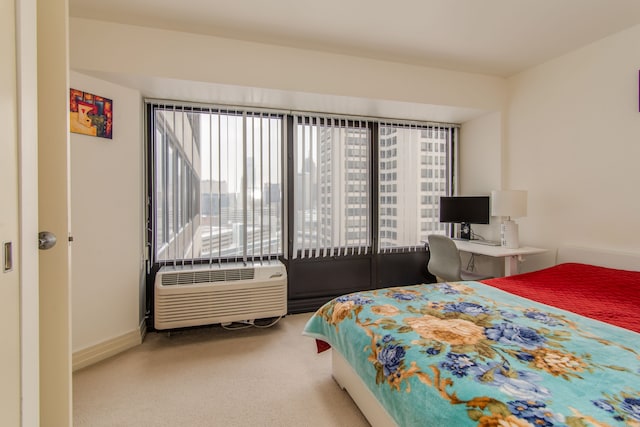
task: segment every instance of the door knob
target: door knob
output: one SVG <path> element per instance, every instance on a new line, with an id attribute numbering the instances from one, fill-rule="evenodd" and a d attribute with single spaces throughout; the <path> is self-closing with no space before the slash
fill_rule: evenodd
<path id="1" fill-rule="evenodd" d="M 44 231 L 38 234 L 38 238 L 39 244 L 38 246 L 40 250 L 46 250 L 50 249 L 54 247 L 57 241 L 56 235 L 50 232 Z"/>

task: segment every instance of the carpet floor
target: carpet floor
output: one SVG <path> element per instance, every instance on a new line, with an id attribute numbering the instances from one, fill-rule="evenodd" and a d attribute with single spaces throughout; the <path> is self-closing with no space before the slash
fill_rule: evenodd
<path id="1" fill-rule="evenodd" d="M 314 339 L 300 335 L 310 314 L 288 315 L 271 328 L 249 328 L 230 331 L 217 326 L 176 331 L 170 334 L 159 332 L 148 333 L 141 345 L 101 362 L 78 371 L 73 374 L 73 426 L 154 426 L 335 426 L 356 427 L 369 425 L 346 392 L 340 389 L 330 374 L 330 352 L 316 353 Z"/>

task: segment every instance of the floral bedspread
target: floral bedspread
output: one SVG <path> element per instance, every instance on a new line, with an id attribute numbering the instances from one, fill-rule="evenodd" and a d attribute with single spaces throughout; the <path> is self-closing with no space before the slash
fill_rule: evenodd
<path id="1" fill-rule="evenodd" d="M 640 334 L 522 298 L 476 282 L 458 282 L 419 285 L 360 292 L 339 297 L 322 306 L 307 323 L 303 334 L 325 341 L 342 354 L 400 426 L 619 426 L 640 426 Z"/>

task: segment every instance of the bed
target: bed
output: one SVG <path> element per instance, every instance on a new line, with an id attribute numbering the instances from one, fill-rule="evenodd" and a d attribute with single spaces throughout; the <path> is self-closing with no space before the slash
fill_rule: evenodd
<path id="1" fill-rule="evenodd" d="M 640 255 L 619 254 L 575 248 L 559 249 L 557 265 L 537 272 L 477 282 L 425 284 L 353 293 L 336 298 L 323 306 L 310 319 L 302 333 L 316 339 L 319 352 L 331 348 L 333 377 L 348 392 L 373 426 L 610 426 L 619 425 L 640 427 Z"/>

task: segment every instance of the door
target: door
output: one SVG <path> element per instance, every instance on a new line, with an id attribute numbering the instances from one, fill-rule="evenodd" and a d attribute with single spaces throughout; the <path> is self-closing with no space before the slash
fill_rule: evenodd
<path id="1" fill-rule="evenodd" d="M 18 216 L 18 170 L 16 62 L 15 47 L 16 38 L 15 27 L 15 9 L 13 0 L 0 0 L 0 71 L 0 199 L 2 203 L 0 211 L 0 241 L 2 245 L 2 271 L 0 271 L 0 335 L 4 343 L 0 348 L 0 405 L 0 426 L 19 426 L 21 422 L 20 417 L 21 400 L 20 325 L 20 274 L 17 259 L 19 229 Z"/>
<path id="2" fill-rule="evenodd" d="M 68 0 L 37 0 L 37 22 L 38 138 L 38 216 L 39 230 L 51 232 L 57 236 L 57 243 L 53 248 L 39 252 L 40 344 L 40 419 L 42 427 L 63 427 L 72 425 L 70 284 L 70 250 L 68 240 L 70 226 L 69 205 L 69 149 L 68 26 Z"/>

